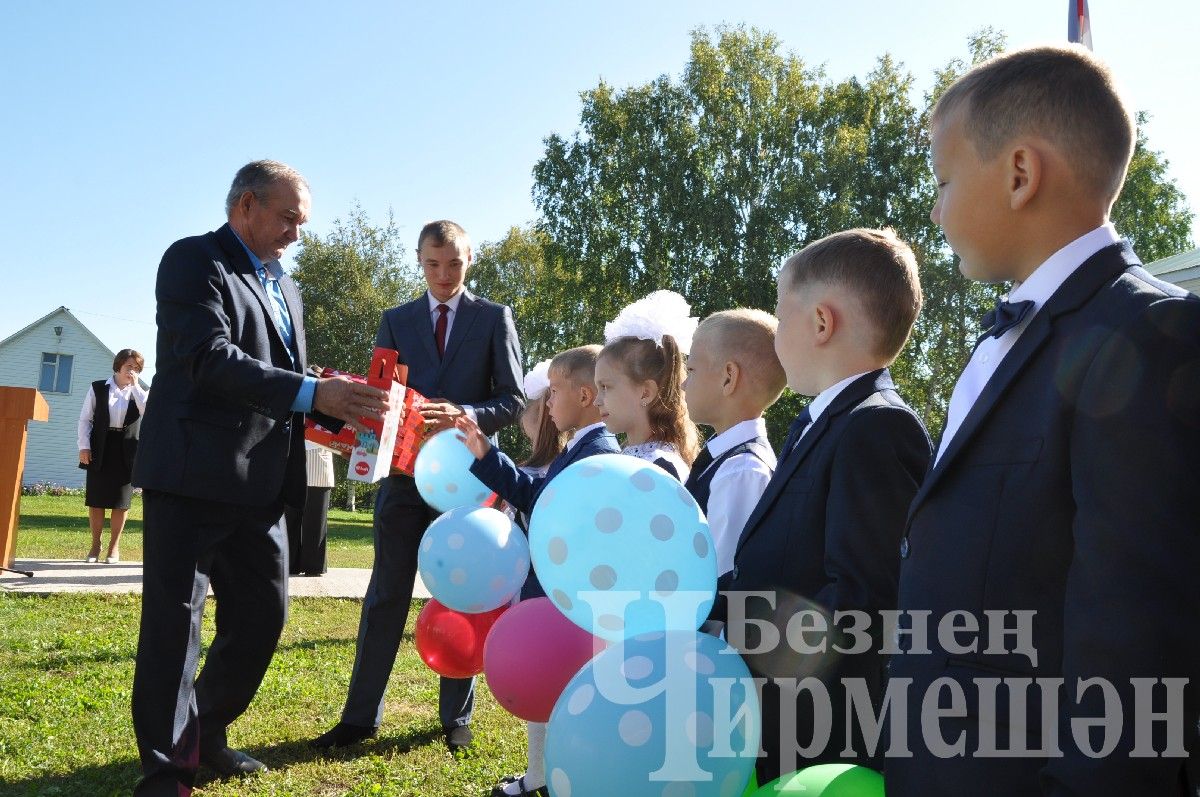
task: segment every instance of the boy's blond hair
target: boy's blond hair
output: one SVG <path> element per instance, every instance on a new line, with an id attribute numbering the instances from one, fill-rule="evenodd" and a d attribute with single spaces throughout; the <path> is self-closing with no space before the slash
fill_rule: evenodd
<path id="1" fill-rule="evenodd" d="M 732 361 L 738 363 L 751 391 L 762 403 L 764 409 L 777 401 L 786 385 L 786 375 L 776 353 L 774 344 L 778 321 L 772 314 L 757 309 L 739 308 L 715 313 L 705 318 L 697 328 L 694 339 L 702 338 L 706 342 L 711 342 L 715 359 L 723 362 Z"/>
<path id="2" fill-rule="evenodd" d="M 1047 139 L 1065 155 L 1083 184 L 1111 205 L 1121 189 L 1137 136 L 1135 121 L 1123 99 L 1107 66 L 1081 45 L 1053 45 L 1028 48 L 997 56 L 972 68 L 945 91 L 931 114 L 935 123 L 959 109 L 963 111 L 964 131 L 982 159 L 993 157 L 1001 147 L 1021 135 L 1034 135 Z"/>
<path id="3" fill-rule="evenodd" d="M 595 380 L 595 368 L 597 360 L 602 349 L 601 345 L 591 344 L 566 350 L 556 355 L 551 361 L 549 370 L 561 373 L 575 386 L 584 386 L 593 387 Z"/>
<path id="4" fill-rule="evenodd" d="M 890 364 L 904 347 L 922 305 L 922 294 L 915 257 L 910 247 L 890 229 L 856 228 L 827 236 L 810 244 L 786 262 L 779 276 L 780 290 L 793 291 L 817 284 L 843 287 L 859 300 L 866 318 L 876 330 L 874 354 Z"/>

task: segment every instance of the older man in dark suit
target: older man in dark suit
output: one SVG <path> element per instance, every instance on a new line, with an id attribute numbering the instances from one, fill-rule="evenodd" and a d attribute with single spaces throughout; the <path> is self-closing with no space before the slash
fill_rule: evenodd
<path id="1" fill-rule="evenodd" d="M 429 290 L 420 297 L 383 313 L 376 345 L 399 350 L 401 361 L 409 366 L 409 385 L 425 396 L 436 397 L 421 410 L 432 430 L 447 429 L 464 412 L 475 419 L 485 434 L 491 435 L 515 421 L 523 406 L 521 352 L 510 308 L 472 295 L 463 285 L 472 257 L 470 240 L 462 227 L 450 220 L 427 223 L 418 236 L 418 254 Z M 439 514 L 422 500 L 411 477 L 397 475 L 384 479 L 376 499 L 374 517 L 375 557 L 371 579 L 363 607 L 351 683 L 340 723 L 311 742 L 318 749 L 350 744 L 374 736 L 382 720 L 385 691 L 406 622 L 416 575 L 418 545 L 426 527 Z M 441 679 L 439 714 L 447 745 L 453 750 L 468 746 L 472 737 L 469 722 L 473 705 L 473 679 Z"/>
<path id="2" fill-rule="evenodd" d="M 362 416 L 379 417 L 386 406 L 385 392 L 343 379 L 319 381 L 304 374 L 305 340 L 300 295 L 277 261 L 309 218 L 309 186 L 298 172 L 276 161 L 257 161 L 238 171 L 227 199 L 228 223 L 214 232 L 177 241 L 163 254 L 156 285 L 158 335 L 156 371 L 132 481 L 144 489 L 144 592 L 132 701 L 133 722 L 144 774 L 133 793 L 146 796 L 189 794 L 199 762 L 225 777 L 266 769 L 260 762 L 227 746 L 226 727 L 248 707 L 272 658 L 286 615 L 286 538 L 281 519 L 284 503 L 303 504 L 305 483 L 302 413 L 311 412 L 336 426 Z M 210 585 L 218 602 L 215 637 L 196 683 L 203 603 Z"/>

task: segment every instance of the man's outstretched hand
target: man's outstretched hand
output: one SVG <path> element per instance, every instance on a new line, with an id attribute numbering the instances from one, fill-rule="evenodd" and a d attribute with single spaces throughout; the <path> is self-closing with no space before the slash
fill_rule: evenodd
<path id="1" fill-rule="evenodd" d="M 465 411 L 459 405 L 442 398 L 429 398 L 420 406 L 420 412 L 426 423 L 428 432 L 433 433 L 454 427 L 456 419 L 465 415 Z"/>
<path id="2" fill-rule="evenodd" d="M 361 418 L 382 420 L 384 414 L 389 408 L 387 391 L 343 377 L 339 376 L 319 380 L 314 395 L 313 408 L 317 411 L 341 420 L 357 430 L 362 430 Z"/>

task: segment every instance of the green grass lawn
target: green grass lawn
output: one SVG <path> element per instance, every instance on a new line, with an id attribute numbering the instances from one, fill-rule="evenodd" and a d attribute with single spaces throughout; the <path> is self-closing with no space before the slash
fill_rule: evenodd
<path id="1" fill-rule="evenodd" d="M 502 775 L 524 770 L 524 724 L 498 707 L 480 678 L 477 696 L 474 747 L 453 757 L 443 745 L 437 713 L 437 677 L 420 662 L 410 641 L 418 606 L 413 606 L 407 636 L 392 676 L 381 735 L 365 744 L 323 755 L 309 749 L 305 742 L 337 722 L 349 680 L 361 601 L 298 598 L 291 601 L 290 618 L 270 670 L 249 711 L 230 727 L 230 744 L 266 762 L 272 772 L 249 780 L 218 782 L 203 774 L 196 793 L 205 797 L 281 797 L 285 795 L 372 797 L 486 795 Z M 0 592 L 0 796 L 128 795 L 139 773 L 129 707 L 140 607 L 138 596 L 60 594 L 43 597 Z M 87 542 L 86 520 L 80 498 L 23 497 L 18 552 L 19 557 L 75 558 Z M 371 558 L 369 514 L 340 513 L 336 523 L 339 545 L 330 549 L 332 566 L 369 566 Z M 140 558 L 140 503 L 135 503 L 122 555 L 130 559 Z M 206 607 L 204 644 L 211 642 L 214 602 Z"/>
<path id="2" fill-rule="evenodd" d="M 86 511 L 82 496 L 22 496 L 20 500 L 20 521 L 16 544 L 16 558 L 47 559 L 83 559 L 87 555 L 91 540 Z M 347 567 L 370 568 L 373 560 L 371 513 L 330 509 L 327 559 L 329 567 Z M 140 496 L 134 496 L 120 544 L 122 559 L 138 562 L 142 557 L 142 504 Z M 107 520 L 103 536 L 103 545 L 106 549 L 109 534 Z"/>

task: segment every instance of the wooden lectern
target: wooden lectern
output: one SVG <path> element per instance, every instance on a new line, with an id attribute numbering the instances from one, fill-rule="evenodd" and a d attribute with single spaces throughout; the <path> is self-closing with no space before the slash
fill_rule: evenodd
<path id="1" fill-rule="evenodd" d="M 27 424 L 29 420 L 48 421 L 49 409 L 45 400 L 37 390 L 32 388 L 0 387 L 0 567 L 11 567 L 13 562 L 27 435 Z"/>

